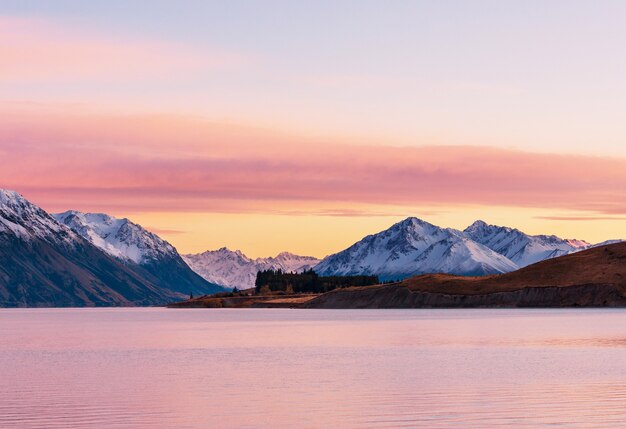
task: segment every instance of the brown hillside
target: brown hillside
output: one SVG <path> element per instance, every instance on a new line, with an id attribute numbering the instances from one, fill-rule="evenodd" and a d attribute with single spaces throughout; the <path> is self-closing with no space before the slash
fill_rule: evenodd
<path id="1" fill-rule="evenodd" d="M 591 249 L 557 258 L 546 260 L 507 274 L 481 277 L 464 277 L 441 274 L 432 274 L 413 277 L 400 283 L 414 291 L 423 291 L 453 294 L 480 294 L 516 290 L 529 287 L 562 287 L 593 284 L 614 285 L 626 291 L 626 242 Z"/>

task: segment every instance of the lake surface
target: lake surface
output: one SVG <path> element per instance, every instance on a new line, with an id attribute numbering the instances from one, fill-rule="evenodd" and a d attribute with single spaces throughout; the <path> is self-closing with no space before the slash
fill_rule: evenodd
<path id="1" fill-rule="evenodd" d="M 0 309 L 0 428 L 59 428 L 425 428 L 624 427 L 626 423 L 626 310 L 337 310 L 239 309 Z"/>

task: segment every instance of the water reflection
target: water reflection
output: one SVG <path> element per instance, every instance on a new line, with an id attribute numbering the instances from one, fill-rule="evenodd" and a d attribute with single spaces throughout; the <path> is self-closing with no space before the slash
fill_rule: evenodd
<path id="1" fill-rule="evenodd" d="M 0 320 L 0 427 L 135 427 L 190 428 L 223 427 L 254 428 L 328 427 L 373 428 L 420 427 L 623 427 L 626 420 L 626 323 L 625 310 L 360 310 L 356 311 L 101 309 L 66 309 L 62 310 L 1 310 Z"/>

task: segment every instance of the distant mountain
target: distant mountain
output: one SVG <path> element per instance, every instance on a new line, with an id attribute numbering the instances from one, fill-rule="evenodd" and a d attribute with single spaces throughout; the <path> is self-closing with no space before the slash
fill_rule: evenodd
<path id="1" fill-rule="evenodd" d="M 484 277 L 463 277 L 444 274 L 427 274 L 414 277 L 397 284 L 341 289 L 336 289 L 304 303 L 303 307 L 314 308 L 409 308 L 528 307 L 626 307 L 626 243 L 620 242 L 614 244 L 598 246 L 585 250 L 539 262 L 506 274 Z"/>
<path id="2" fill-rule="evenodd" d="M 524 267 L 537 262 L 589 248 L 591 244 L 582 240 L 572 240 L 562 239 L 553 235 L 528 235 L 514 228 L 490 225 L 479 219 L 464 230 L 466 236 L 508 258 L 520 267 Z"/>
<path id="3" fill-rule="evenodd" d="M 145 278 L 162 287 L 187 295 L 191 293 L 195 295 L 208 294 L 223 291 L 222 287 L 216 284 L 208 282 L 195 273 L 184 261 L 172 245 L 155 234 L 149 231 L 125 218 L 119 219 L 106 214 L 98 213 L 84 213 L 76 211 L 68 211 L 63 213 L 53 215 L 59 222 L 65 225 L 103 251 L 124 263 Z"/>
<path id="4" fill-rule="evenodd" d="M 381 280 L 392 279 L 400 279 L 423 273 L 441 272 L 462 275 L 481 275 L 502 273 L 512 271 L 519 267 L 507 258 L 483 245 L 472 240 L 460 231 L 448 228 L 441 228 L 414 217 L 410 217 L 375 235 L 370 235 L 343 251 L 325 258 L 313 269 L 321 275 L 350 275 L 367 274 L 378 275 Z"/>
<path id="5" fill-rule="evenodd" d="M 183 255 L 184 259 L 193 270 L 208 281 L 220 284 L 230 288 L 246 289 L 254 287 L 257 273 L 258 271 L 271 269 L 276 270 L 280 269 L 286 272 L 299 272 L 311 268 L 319 263 L 319 259 L 312 257 L 295 255 L 287 252 L 281 253 L 275 257 L 251 259 L 238 250 L 232 251 L 226 248 L 197 254 Z"/>
<path id="6" fill-rule="evenodd" d="M 624 240 L 620 239 L 610 239 L 612 240 L 607 240 L 602 242 L 591 245 L 589 248 L 597 247 L 624 242 Z"/>
<path id="7" fill-rule="evenodd" d="M 159 286 L 124 264 L 106 254 L 70 229 L 56 221 L 53 217 L 15 192 L 0 189 L 0 307 L 52 306 L 118 306 L 163 304 L 179 298 L 183 295 Z"/>

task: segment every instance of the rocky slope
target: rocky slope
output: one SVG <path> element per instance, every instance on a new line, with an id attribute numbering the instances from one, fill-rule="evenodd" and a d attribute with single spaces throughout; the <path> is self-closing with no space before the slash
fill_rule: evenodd
<path id="1" fill-rule="evenodd" d="M 108 255 L 56 220 L 43 210 L 13 191 L 0 190 L 0 307 L 48 306 L 71 306 L 146 305 L 161 304 L 184 296 L 171 290 L 162 288 Z"/>
<path id="2" fill-rule="evenodd" d="M 101 213 L 83 213 L 76 211 L 68 211 L 63 213 L 53 215 L 57 221 L 65 225 L 100 249 L 129 267 L 143 277 L 160 286 L 188 296 L 191 292 L 195 295 L 208 294 L 223 291 L 222 287 L 217 284 L 206 281 L 194 272 L 184 261 L 172 245 L 155 234 L 148 231 L 139 225 L 125 218 L 121 219 Z"/>

